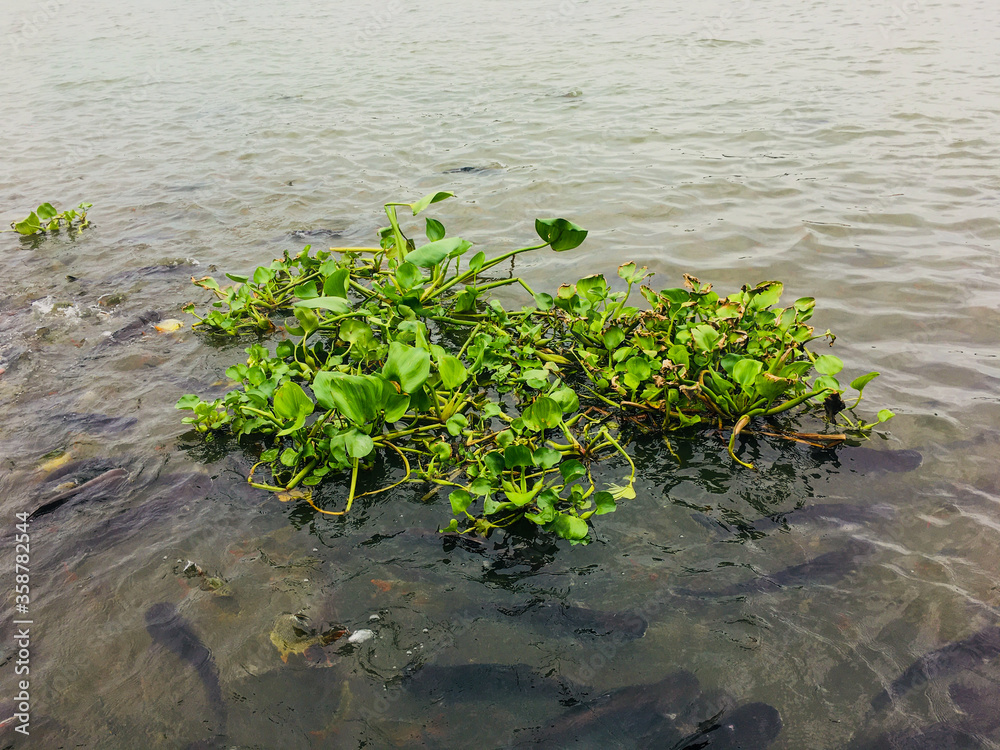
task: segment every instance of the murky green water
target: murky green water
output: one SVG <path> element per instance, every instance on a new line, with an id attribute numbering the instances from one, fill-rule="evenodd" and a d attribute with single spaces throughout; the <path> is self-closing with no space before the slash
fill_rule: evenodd
<path id="1" fill-rule="evenodd" d="M 228 747 L 503 747 L 565 710 L 559 696 L 528 690 L 439 696 L 398 688 L 398 677 L 417 664 L 520 663 L 591 687 L 585 698 L 689 669 L 705 689 L 777 707 L 785 725 L 773 748 L 835 748 L 889 730 L 918 731 L 936 722 L 969 726 L 948 686 L 974 686 L 988 696 L 974 705 L 999 713 L 997 659 L 917 688 L 893 710 L 873 713 L 868 702 L 920 655 L 997 623 L 1000 510 L 998 463 L 1000 164 L 1000 11 L 989 1 L 828 2 L 771 0 L 654 5 L 591 1 L 386 3 L 78 2 L 5 0 L 0 9 L 3 114 L 0 118 L 0 218 L 6 223 L 47 199 L 66 207 L 91 200 L 93 229 L 34 242 L 0 235 L 5 270 L 0 310 L 0 487 L 11 533 L 14 511 L 37 506 L 60 480 L 43 463 L 62 451 L 94 476 L 103 468 L 126 467 L 131 485 L 117 497 L 40 518 L 32 525 L 32 735 L 28 742 L 5 727 L 3 741 L 18 747 L 178 748 L 211 735 L 219 724 L 196 671 L 168 649 L 152 646 L 143 613 L 155 602 L 173 602 L 213 655 L 228 719 Z M 791 296 L 815 295 L 818 327 L 837 331 L 836 351 L 851 372 L 881 371 L 867 398 L 898 413 L 879 449 L 919 449 L 924 463 L 914 472 L 885 472 L 762 440 L 744 447 L 763 470 L 734 471 L 714 437 L 676 441 L 682 466 L 656 441 L 635 446 L 642 474 L 637 498 L 598 525 L 598 541 L 585 548 L 514 541 L 489 554 L 400 530 L 433 528 L 448 516 L 442 496 L 424 504 L 419 486 L 365 499 L 343 521 L 323 519 L 245 486 L 246 456 L 209 449 L 185 435 L 172 404 L 185 392 L 209 393 L 240 348 L 214 348 L 186 329 L 108 346 L 105 337 L 149 309 L 176 318 L 187 301 L 206 301 L 189 276 L 251 269 L 288 247 L 371 242 L 385 200 L 415 198 L 437 188 L 458 193 L 439 213 L 451 230 L 497 251 L 531 238 L 536 215 L 564 215 L 592 230 L 581 253 L 535 256 L 517 270 L 543 289 L 635 259 L 673 287 L 687 271 L 725 291 L 746 282 L 780 278 Z M 875 545 L 828 580 L 740 597 L 674 597 L 676 588 L 716 589 L 850 546 L 859 537 Z M 649 629 L 636 641 L 492 611 L 536 601 L 645 614 Z M 374 633 L 373 640 L 282 658 L 268 636 L 278 618 L 293 613 Z M 789 515 L 788 525 L 751 533 L 744 524 L 762 514 L 829 503 L 836 520 Z M 0 670 L 5 700 L 15 694 L 11 638 Z M 181 572 L 188 559 L 225 583 L 219 590 Z M 595 746 L 638 747 L 622 718 L 620 735 Z M 106 425 L 64 415 L 96 413 L 137 420 Z M 998 747 L 979 718 L 976 746 Z"/>

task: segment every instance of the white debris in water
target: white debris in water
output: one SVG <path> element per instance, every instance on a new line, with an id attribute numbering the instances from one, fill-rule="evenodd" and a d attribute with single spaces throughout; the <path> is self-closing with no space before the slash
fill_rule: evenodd
<path id="1" fill-rule="evenodd" d="M 377 614 L 373 614 L 369 616 L 369 620 L 370 622 L 375 621 L 379 621 L 381 617 Z"/>
<path id="2" fill-rule="evenodd" d="M 51 313 L 55 306 L 55 301 L 53 297 L 49 296 L 42 299 L 32 302 L 32 309 L 43 315 Z"/>
<path id="3" fill-rule="evenodd" d="M 360 629 L 351 634 L 348 639 L 348 643 L 354 644 L 366 642 L 374 637 L 374 631 L 367 629 Z"/>

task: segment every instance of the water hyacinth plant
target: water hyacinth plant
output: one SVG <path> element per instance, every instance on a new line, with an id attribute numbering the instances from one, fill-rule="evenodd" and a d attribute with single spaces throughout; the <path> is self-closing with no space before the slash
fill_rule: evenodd
<path id="1" fill-rule="evenodd" d="M 68 229 L 72 228 L 75 222 L 78 234 L 88 225 L 87 212 L 93 205 L 89 203 L 81 203 L 77 208 L 59 212 L 49 203 L 42 203 L 36 210 L 31 212 L 24 220 L 11 222 L 12 229 L 23 236 L 29 236 L 41 233 L 56 232 L 62 227 Z"/>
<path id="2" fill-rule="evenodd" d="M 722 297 L 689 275 L 684 287 L 655 291 L 645 283 L 652 274 L 630 262 L 617 268 L 624 289 L 614 292 L 603 275 L 592 275 L 548 293 L 535 291 L 521 277 L 497 278 L 489 271 L 519 254 L 543 250 L 572 251 L 584 241 L 587 231 L 564 219 L 536 219 L 538 243 L 489 257 L 461 238 L 448 237 L 440 221 L 428 217 L 423 225 L 427 241 L 419 246 L 404 233 L 396 210 L 406 208 L 415 216 L 453 194 L 439 191 L 411 204 L 386 204 L 389 226 L 379 231 L 379 246 L 288 253 L 246 276 L 226 274 L 233 284 L 224 287 L 208 276 L 193 282 L 217 297 L 210 310 L 197 316 L 196 329 L 215 335 L 260 337 L 226 373 L 238 386 L 214 402 L 186 394 L 176 406 L 192 413 L 183 420 L 202 433 L 225 431 L 266 444 L 248 479 L 254 486 L 277 492 L 306 488 L 337 476 L 348 488 L 343 510 L 318 508 L 307 491 L 301 494 L 320 514 L 343 515 L 356 499 L 358 474 L 377 452 L 397 458 L 405 473 L 401 482 L 416 481 L 447 487 L 453 517 L 447 530 L 484 534 L 523 518 L 576 543 L 587 540 L 591 517 L 615 511 L 618 501 L 634 496 L 635 467 L 621 440 L 620 421 L 662 432 L 699 427 L 730 428 L 729 453 L 736 461 L 735 439 L 753 419 L 821 406 L 831 423 L 846 417 L 838 375 L 844 364 L 831 354 L 815 355 L 807 345 L 832 333 L 816 334 L 808 324 L 815 302 L 809 297 L 780 308 L 781 283 L 765 282 Z M 615 457 L 624 474 L 619 483 L 599 487 L 590 471 L 595 462 Z M 506 308 L 489 292 L 516 284 L 531 302 L 517 310 Z M 874 423 L 846 420 L 850 430 L 864 432 L 893 415 L 884 409 Z M 878 374 L 872 372 L 851 382 L 860 402 L 862 389 Z M 642 308 L 630 304 L 637 295 L 646 301 Z M 256 478 L 263 466 L 271 478 Z"/>

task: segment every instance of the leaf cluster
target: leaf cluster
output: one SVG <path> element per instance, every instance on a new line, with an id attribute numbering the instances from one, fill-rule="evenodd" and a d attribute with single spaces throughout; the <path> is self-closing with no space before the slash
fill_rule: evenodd
<path id="1" fill-rule="evenodd" d="M 23 220 L 11 222 L 11 228 L 23 236 L 29 236 L 40 233 L 56 232 L 63 226 L 69 230 L 76 224 L 77 231 L 81 232 L 89 223 L 87 219 L 87 212 L 93 205 L 89 203 L 82 203 L 75 209 L 70 209 L 59 212 L 49 203 L 42 203 Z"/>
<path id="2" fill-rule="evenodd" d="M 192 281 L 217 297 L 211 309 L 199 317 L 195 327 L 219 336 L 283 333 L 273 352 L 261 342 L 248 347 L 246 360 L 225 371 L 238 386 L 213 402 L 188 394 L 176 406 L 192 413 L 183 420 L 200 432 L 228 431 L 240 438 L 262 438 L 266 445 L 248 481 L 276 493 L 316 485 L 331 475 L 351 477 L 344 510 L 314 509 L 334 516 L 348 512 L 356 496 L 358 475 L 379 454 L 397 456 L 405 471 L 402 481 L 422 481 L 448 489 L 453 518 L 447 529 L 482 534 L 524 519 L 575 543 L 587 540 L 589 518 L 614 511 L 619 500 L 634 496 L 635 469 L 615 421 L 624 417 L 646 429 L 668 431 L 700 425 L 733 426 L 730 454 L 737 434 L 751 419 L 827 402 L 827 416 L 843 389 L 835 377 L 844 365 L 835 356 L 813 354 L 806 345 L 820 337 L 807 324 L 815 302 L 809 297 L 780 309 L 781 283 L 768 282 L 722 297 L 689 276 L 685 288 L 656 291 L 644 283 L 652 274 L 630 262 L 620 266 L 615 290 L 602 275 L 588 276 L 551 294 L 535 292 L 521 277 L 498 278 L 492 269 L 522 253 L 541 250 L 570 251 L 581 245 L 588 232 L 565 219 L 540 219 L 534 224 L 540 243 L 488 256 L 429 217 L 422 225 L 427 241 L 418 245 L 403 232 L 397 211 L 407 207 L 414 216 L 452 194 L 438 191 L 412 204 L 386 204 L 389 226 L 379 231 L 379 246 L 288 253 L 246 276 L 226 274 L 234 284 L 223 287 L 210 276 Z M 599 488 L 590 470 L 597 461 L 614 457 L 629 470 L 622 483 Z M 533 302 L 516 310 L 505 308 L 490 292 L 513 284 L 522 288 Z M 648 305 L 641 309 L 630 304 L 635 286 Z M 270 468 L 270 480 L 253 479 L 261 464 Z M 851 383 L 860 393 L 875 372 Z"/>

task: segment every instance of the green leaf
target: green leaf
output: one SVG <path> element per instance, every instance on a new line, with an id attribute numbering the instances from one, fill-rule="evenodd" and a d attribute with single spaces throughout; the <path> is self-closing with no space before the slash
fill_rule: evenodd
<path id="1" fill-rule="evenodd" d="M 426 228 L 425 232 L 429 242 L 435 242 L 444 238 L 446 233 L 444 225 L 438 220 L 431 218 L 426 218 Z"/>
<path id="2" fill-rule="evenodd" d="M 186 394 L 179 398 L 174 408 L 181 410 L 191 410 L 201 401 L 200 397 L 194 394 Z"/>
<path id="3" fill-rule="evenodd" d="M 345 445 L 347 449 L 348 455 L 354 458 L 363 458 L 370 454 L 374 449 L 374 443 L 371 437 L 367 434 L 355 428 L 348 432 L 345 436 Z"/>
<path id="4" fill-rule="evenodd" d="M 579 400 L 577 395 L 573 389 L 566 386 L 562 386 L 551 393 L 550 397 L 557 402 L 562 410 L 563 414 L 570 414 L 579 409 Z"/>
<path id="5" fill-rule="evenodd" d="M 511 445 L 504 449 L 503 456 L 505 466 L 508 468 L 533 466 L 533 459 L 531 450 L 526 445 L 516 444 Z"/>
<path id="6" fill-rule="evenodd" d="M 837 380 L 831 376 L 823 376 L 816 379 L 813 384 L 814 388 L 829 388 L 839 392 L 842 388 Z"/>
<path id="7" fill-rule="evenodd" d="M 450 355 L 443 356 L 438 364 L 438 368 L 444 388 L 448 390 L 454 390 L 463 384 L 468 379 L 468 373 L 461 360 L 454 356 Z"/>
<path id="8" fill-rule="evenodd" d="M 318 328 L 320 324 L 318 316 L 312 310 L 303 305 L 293 307 L 293 311 L 294 317 L 299 321 L 302 330 L 304 334 L 311 334 Z M 294 333 L 293 329 L 285 325 L 289 331 Z M 337 299 L 335 298 L 326 298 L 329 299 Z"/>
<path id="9" fill-rule="evenodd" d="M 432 242 L 406 254 L 406 261 L 422 268 L 432 268 L 447 258 L 462 254 L 471 247 L 472 243 L 457 237 L 453 237 Z"/>
<path id="10" fill-rule="evenodd" d="M 427 351 L 395 341 L 390 343 L 387 359 L 382 371 L 385 378 L 398 383 L 404 393 L 413 393 L 421 388 L 428 377 L 430 372 L 430 356 Z"/>
<path id="11" fill-rule="evenodd" d="M 334 297 L 347 298 L 347 291 L 349 284 L 349 268 L 338 268 L 326 277 L 323 287 L 323 293 L 324 297 Z"/>
<path id="12" fill-rule="evenodd" d="M 842 370 L 844 366 L 843 362 L 838 357 L 831 355 L 821 355 L 815 359 L 814 366 L 817 371 L 823 375 L 833 376 Z"/>
<path id="13" fill-rule="evenodd" d="M 557 218 L 535 220 L 535 228 L 538 235 L 544 241 L 555 251 L 559 252 L 573 249 L 579 246 L 585 239 L 588 231 L 564 219 Z"/>
<path id="14" fill-rule="evenodd" d="M 281 453 L 280 462 L 287 467 L 293 467 L 297 463 L 299 456 L 298 452 L 291 448 L 287 448 Z"/>
<path id="15" fill-rule="evenodd" d="M 552 309 L 554 302 L 552 296 L 546 293 L 536 293 L 534 296 L 535 303 L 539 310 L 544 312 Z"/>
<path id="16" fill-rule="evenodd" d="M 300 386 L 293 382 L 287 381 L 274 393 L 274 411 L 276 415 L 284 419 L 294 419 L 312 413 L 314 406 L 313 402 Z"/>
<path id="17" fill-rule="evenodd" d="M 586 470 L 582 463 L 576 459 L 572 459 L 562 462 L 559 466 L 559 470 L 566 484 L 586 475 Z"/>
<path id="18" fill-rule="evenodd" d="M 452 511 L 454 515 L 460 515 L 464 513 L 473 500 L 472 496 L 468 491 L 461 489 L 453 490 L 449 495 L 449 500 L 451 505 Z"/>
<path id="19" fill-rule="evenodd" d="M 862 391 L 866 385 L 879 376 L 879 372 L 871 372 L 855 379 L 850 383 L 850 387 L 860 392 Z"/>
<path id="20" fill-rule="evenodd" d="M 385 411 L 385 421 L 390 424 L 398 421 L 403 418 L 410 404 L 410 396 L 406 394 L 402 394 L 396 393 L 394 389 L 388 388 L 384 389 L 386 393 L 384 407 Z"/>
<path id="21" fill-rule="evenodd" d="M 452 192 L 441 191 L 429 194 L 414 203 L 403 205 L 408 205 L 412 210 L 413 216 L 417 215 L 429 206 L 433 204 L 455 196 Z"/>
<path id="22" fill-rule="evenodd" d="M 462 414 L 453 414 L 446 422 L 446 429 L 451 436 L 456 437 L 461 435 L 463 429 L 465 429 L 468 425 L 468 419 Z"/>
<path id="23" fill-rule="evenodd" d="M 328 310 L 337 315 L 342 315 L 352 312 L 352 306 L 345 298 L 338 296 L 323 296 L 301 300 L 294 303 L 293 308 L 314 309 L 323 309 Z"/>
<path id="24" fill-rule="evenodd" d="M 58 212 L 51 204 L 46 202 L 38 206 L 36 213 L 41 222 L 48 222 L 54 219 L 58 216 Z"/>
<path id="25" fill-rule="evenodd" d="M 559 536 L 568 540 L 581 540 L 587 538 L 589 531 L 586 521 L 576 516 L 564 514 L 558 514 L 553 523 L 553 529 Z"/>
<path id="26" fill-rule="evenodd" d="M 895 415 L 891 410 L 887 409 L 883 409 L 878 412 L 877 417 L 878 423 L 883 423 L 890 419 L 894 417 Z"/>
<path id="27" fill-rule="evenodd" d="M 535 450 L 532 455 L 532 460 L 534 465 L 542 469 L 547 469 L 551 468 L 560 462 L 562 458 L 562 454 L 552 448 L 542 447 Z"/>
<path id="28" fill-rule="evenodd" d="M 383 382 L 379 377 L 364 375 L 349 375 L 341 372 L 321 371 L 314 378 L 312 388 L 318 402 L 324 409 L 337 411 L 356 425 L 362 425 L 373 420 L 377 417 L 382 400 Z"/>
<path id="29" fill-rule="evenodd" d="M 31 212 L 28 217 L 20 222 L 15 222 L 12 226 L 19 234 L 27 236 L 41 231 L 41 225 L 35 212 Z"/>
<path id="30" fill-rule="evenodd" d="M 750 291 L 751 297 L 748 307 L 751 310 L 765 310 L 769 307 L 778 303 L 783 291 L 783 286 L 781 282 L 773 281 L 760 283 L 757 287 Z"/>
<path id="31" fill-rule="evenodd" d="M 667 359 L 676 364 L 686 367 L 690 366 L 690 355 L 688 350 L 684 345 L 676 344 L 670 347 L 667 352 Z"/>
<path id="32" fill-rule="evenodd" d="M 578 293 L 587 296 L 591 301 L 596 302 L 603 299 L 607 296 L 608 288 L 605 277 L 601 274 L 595 274 L 580 279 L 576 284 Z"/>
<path id="33" fill-rule="evenodd" d="M 401 288 L 405 291 L 412 289 L 420 285 L 425 281 L 425 277 L 416 265 L 407 260 L 396 269 L 395 276 L 397 282 Z"/>
<path id="34" fill-rule="evenodd" d="M 269 463 L 275 461 L 279 455 L 279 451 L 276 447 L 265 451 L 261 453 L 260 458 L 261 462 Z"/>
<path id="35" fill-rule="evenodd" d="M 607 349 L 614 349 L 620 345 L 625 339 L 625 332 L 618 326 L 613 326 L 603 333 L 603 341 Z"/>
<path id="36" fill-rule="evenodd" d="M 559 403 L 550 397 L 541 396 L 525 409 L 522 415 L 525 425 L 534 431 L 539 431 L 556 427 L 561 423 L 563 411 Z"/>
<path id="37" fill-rule="evenodd" d="M 786 378 L 775 376 L 770 373 L 764 372 L 757 376 L 754 383 L 754 388 L 759 395 L 765 398 L 769 403 L 782 394 L 793 384 L 792 380 Z"/>
<path id="38" fill-rule="evenodd" d="M 723 336 L 716 329 L 709 325 L 705 324 L 699 324 L 690 329 L 691 335 L 697 348 L 702 351 L 707 352 L 714 350 Z"/>
<path id="39" fill-rule="evenodd" d="M 474 273 L 478 272 L 482 268 L 485 263 L 486 259 L 485 253 L 483 251 L 479 251 L 469 260 L 469 270 Z"/>
<path id="40" fill-rule="evenodd" d="M 747 358 L 743 358 L 736 362 L 732 370 L 732 377 L 744 390 L 749 391 L 753 388 L 757 377 L 763 369 L 763 363 L 757 360 Z"/>
<path id="41" fill-rule="evenodd" d="M 610 492 L 602 491 L 596 493 L 593 498 L 596 508 L 595 515 L 601 515 L 614 512 L 617 507 L 614 496 Z"/>

